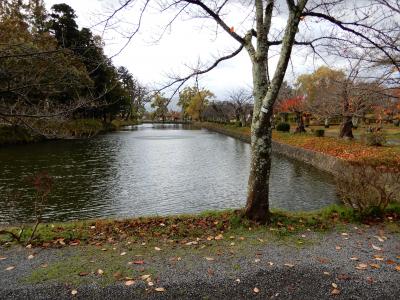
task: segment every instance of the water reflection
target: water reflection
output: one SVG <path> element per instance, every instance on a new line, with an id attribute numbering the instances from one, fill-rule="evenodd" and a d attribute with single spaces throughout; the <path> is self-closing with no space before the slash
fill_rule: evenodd
<path id="1" fill-rule="evenodd" d="M 145 124 L 131 127 L 125 130 L 100 136 L 89 140 L 58 141 L 29 145 L 0 148 L 0 223 L 32 220 L 32 196 L 24 179 L 39 171 L 45 170 L 55 178 L 55 186 L 45 213 L 46 220 L 65 220 L 82 218 L 113 217 L 201 212 L 205 210 L 241 207 L 245 203 L 247 180 L 249 169 L 250 146 L 240 141 L 220 134 L 191 128 L 186 125 Z M 271 190 L 271 206 L 279 208 L 293 210 L 307 210 L 316 209 L 336 201 L 333 181 L 330 176 L 313 168 L 281 156 L 274 156 L 272 167 Z"/>

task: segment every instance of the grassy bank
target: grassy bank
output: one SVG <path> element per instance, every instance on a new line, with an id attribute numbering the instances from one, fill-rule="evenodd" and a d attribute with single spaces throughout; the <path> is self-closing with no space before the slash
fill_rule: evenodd
<path id="1" fill-rule="evenodd" d="M 72 120 L 65 122 L 55 122 L 42 124 L 38 124 L 39 131 L 44 133 L 48 132 L 49 133 L 57 132 L 58 139 L 67 138 L 87 138 L 99 134 L 116 130 L 123 126 L 136 125 L 138 121 L 132 120 L 126 120 L 114 119 L 111 123 L 105 124 L 99 119 L 78 119 L 76 120 Z M 24 144 L 38 142 L 46 139 L 45 137 L 34 133 L 24 128 L 16 126 L 4 126 L 0 126 L 0 145 L 7 145 Z"/>
<path id="2" fill-rule="evenodd" d="M 27 130 L 23 128 L 15 126 L 0 126 L 0 145 L 22 144 L 37 142 L 41 140 L 43 140 L 43 138 L 37 135 L 33 135 Z"/>
<path id="3" fill-rule="evenodd" d="M 322 232 L 331 230 L 349 223 L 399 222 L 400 218 L 400 204 L 392 204 L 383 212 L 372 211 L 367 214 L 362 214 L 352 209 L 339 205 L 333 205 L 321 210 L 312 212 L 291 212 L 273 211 L 271 217 L 271 222 L 266 226 L 253 223 L 241 216 L 241 211 L 206 212 L 199 215 L 187 215 L 163 217 L 151 217 L 121 220 L 91 220 L 59 223 L 43 224 L 39 225 L 37 232 L 31 243 L 36 246 L 49 247 L 56 247 L 82 244 L 99 245 L 113 241 L 121 241 L 128 240 L 132 242 L 149 243 L 171 240 L 175 243 L 184 244 L 196 241 L 218 238 L 216 236 L 246 235 L 248 231 L 271 234 L 276 237 L 285 237 L 296 236 L 300 232 L 307 230 Z M 11 245 L 16 242 L 4 231 L 9 231 L 16 235 L 20 234 L 21 228 L 24 228 L 21 238 L 20 243 L 26 243 L 31 235 L 33 226 L 28 225 L 0 228 L 0 245 Z"/>
<path id="4" fill-rule="evenodd" d="M 351 141 L 340 139 L 333 137 L 316 137 L 310 133 L 300 134 L 287 133 L 274 131 L 273 134 L 273 140 L 281 143 L 314 151 L 322 153 L 343 159 L 349 161 L 372 160 L 381 162 L 386 165 L 396 164 L 400 164 L 400 146 L 390 146 L 376 147 L 363 145 L 360 141 L 355 140 Z M 217 131 L 246 141 L 250 141 L 250 127 L 237 127 L 233 125 L 229 125 L 205 122 L 207 123 L 199 123 L 198 126 Z"/>

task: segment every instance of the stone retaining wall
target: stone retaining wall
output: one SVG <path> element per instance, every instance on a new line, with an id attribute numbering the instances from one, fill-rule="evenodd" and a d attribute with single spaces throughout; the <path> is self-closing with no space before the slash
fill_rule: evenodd
<path id="1" fill-rule="evenodd" d="M 285 155 L 285 156 L 301 161 L 321 170 L 328 172 L 334 175 L 337 175 L 343 172 L 344 169 L 350 168 L 350 165 L 341 159 L 321 153 L 310 150 L 292 146 L 274 141 L 272 141 L 272 148 L 273 152 Z M 246 143 L 250 143 L 251 138 L 247 135 L 235 132 L 228 129 L 210 124 L 198 124 L 203 128 L 229 136 L 236 138 Z"/>

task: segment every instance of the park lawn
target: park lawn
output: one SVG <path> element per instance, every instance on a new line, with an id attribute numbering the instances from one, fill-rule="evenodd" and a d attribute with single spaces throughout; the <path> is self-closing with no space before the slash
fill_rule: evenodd
<path id="1" fill-rule="evenodd" d="M 34 238 L 30 243 L 33 246 L 48 248 L 80 245 L 85 244 L 99 246 L 128 239 L 132 242 L 152 244 L 161 240 L 166 241 L 174 241 L 179 244 L 196 243 L 201 240 L 217 239 L 224 236 L 243 234 L 247 231 L 268 232 L 277 237 L 284 237 L 297 236 L 299 232 L 310 230 L 317 232 L 325 232 L 350 223 L 367 223 L 374 224 L 388 221 L 397 223 L 400 219 L 400 204 L 394 203 L 377 215 L 377 211 L 362 213 L 342 205 L 335 204 L 319 210 L 310 212 L 294 212 L 272 211 L 270 223 L 266 226 L 251 221 L 243 217 L 241 210 L 211 211 L 196 215 L 184 215 L 160 217 L 144 217 L 131 219 L 113 220 L 104 219 L 46 223 L 40 224 Z M 0 245 L 26 244 L 29 240 L 33 227 L 32 223 L 23 225 L 0 227 Z M 22 228 L 25 228 L 19 242 L 12 238 L 7 232 L 12 232 L 17 236 Z"/>
<path id="2" fill-rule="evenodd" d="M 400 146 L 391 146 L 377 147 L 364 145 L 360 142 L 356 140 L 351 141 L 339 139 L 334 137 L 316 137 L 310 134 L 294 134 L 273 131 L 273 140 L 282 143 L 322 153 L 343 159 L 349 161 L 354 161 L 367 160 L 380 161 L 385 164 L 394 163 L 400 163 Z"/>
<path id="3" fill-rule="evenodd" d="M 279 132 L 274 130 L 272 138 L 277 142 L 322 153 L 348 161 L 353 161 L 370 160 L 370 161 L 382 163 L 383 165 L 400 164 L 400 146 L 389 145 L 381 147 L 368 146 L 355 139 L 351 141 L 329 136 L 321 137 L 317 137 L 311 134 L 310 132 L 305 134 L 299 134 Z M 237 127 L 233 125 L 228 125 L 212 123 L 202 123 L 201 126 L 211 129 L 218 129 L 233 136 L 250 138 L 250 127 Z M 397 134 L 398 129 L 391 128 L 391 134 Z"/>

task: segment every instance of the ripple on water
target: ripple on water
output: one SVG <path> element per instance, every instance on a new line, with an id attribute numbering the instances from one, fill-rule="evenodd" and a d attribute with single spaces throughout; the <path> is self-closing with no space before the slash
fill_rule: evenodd
<path id="1" fill-rule="evenodd" d="M 228 137 L 203 130 L 185 130 L 180 126 L 169 127 L 144 125 L 128 131 L 111 133 L 88 140 L 74 140 L 10 147 L 0 149 L 0 207 L 0 222 L 16 222 L 29 220 L 33 217 L 32 191 L 27 185 L 25 178 L 39 171 L 47 170 L 53 177 L 55 184 L 45 214 L 46 220 L 67 220 L 83 218 L 114 217 L 192 213 L 213 209 L 221 209 L 242 207 L 245 203 L 250 154 L 249 145 Z M 306 165 L 280 156 L 274 156 L 273 160 L 270 185 L 270 199 L 272 207 L 291 210 L 307 210 L 316 209 L 337 201 L 332 177 Z"/>

